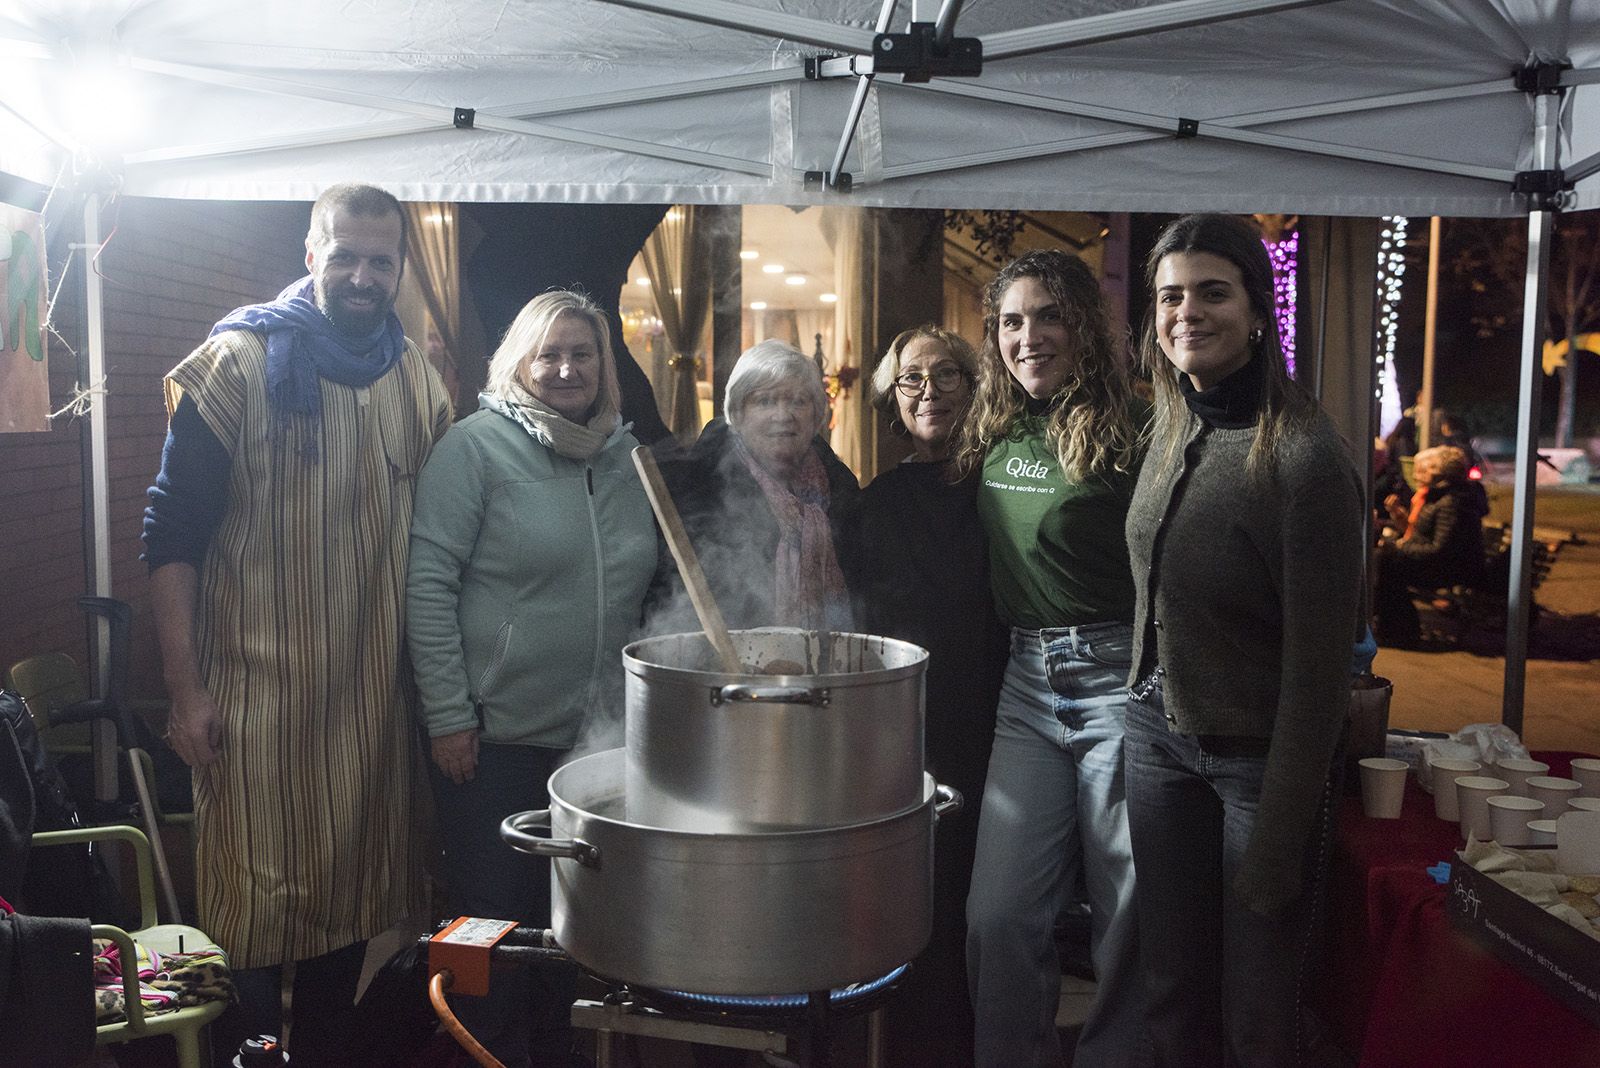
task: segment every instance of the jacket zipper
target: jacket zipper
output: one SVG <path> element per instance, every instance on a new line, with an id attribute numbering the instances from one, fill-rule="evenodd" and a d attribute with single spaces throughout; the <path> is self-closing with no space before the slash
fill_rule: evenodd
<path id="1" fill-rule="evenodd" d="M 593 466 L 586 465 L 585 474 L 588 497 L 588 507 L 596 564 L 596 607 L 594 641 L 594 656 L 586 705 L 591 709 L 597 700 L 605 633 L 605 577 L 603 547 L 597 515 Z"/>

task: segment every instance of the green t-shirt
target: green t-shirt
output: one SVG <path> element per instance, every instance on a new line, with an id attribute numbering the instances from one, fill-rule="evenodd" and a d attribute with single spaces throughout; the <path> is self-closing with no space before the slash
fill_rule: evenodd
<path id="1" fill-rule="evenodd" d="M 989 546 L 991 582 L 998 614 L 1009 626 L 1033 629 L 1073 626 L 1112 621 L 1132 622 L 1134 591 L 1124 525 L 1137 473 L 1112 472 L 1080 482 L 1067 480 L 1046 440 L 1044 416 L 1026 416 L 1019 420 L 1011 435 L 995 443 L 985 457 L 977 503 Z"/>

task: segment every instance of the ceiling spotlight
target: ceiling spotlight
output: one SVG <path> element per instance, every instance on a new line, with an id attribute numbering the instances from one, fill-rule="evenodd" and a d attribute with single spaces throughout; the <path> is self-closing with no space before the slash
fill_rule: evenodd
<path id="1" fill-rule="evenodd" d="M 650 285 L 650 279 L 647 277 L 638 277 L 635 281 L 638 286 L 647 287 Z"/>
<path id="2" fill-rule="evenodd" d="M 753 249 L 745 249 L 740 251 L 739 255 L 742 260 L 755 260 L 759 258 L 759 253 Z"/>
<path id="3" fill-rule="evenodd" d="M 792 286 L 800 286 L 806 284 L 807 280 L 806 276 L 799 274 L 790 274 L 785 279 L 785 284 Z"/>
<path id="4" fill-rule="evenodd" d="M 766 301 L 752 301 L 749 306 L 751 310 L 758 311 L 764 311 L 768 306 Z"/>
<path id="5" fill-rule="evenodd" d="M 779 274 L 784 273 L 785 269 L 783 265 L 774 263 L 769 263 L 762 266 L 762 272 L 769 274 Z"/>
<path id="6" fill-rule="evenodd" d="M 838 302 L 838 295 L 830 292 L 820 293 L 818 299 L 823 303 L 830 304 Z"/>

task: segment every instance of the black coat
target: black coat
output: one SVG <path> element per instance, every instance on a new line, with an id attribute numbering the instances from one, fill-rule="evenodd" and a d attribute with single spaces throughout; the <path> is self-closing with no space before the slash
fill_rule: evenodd
<path id="1" fill-rule="evenodd" d="M 660 468 L 729 630 L 799 625 L 798 621 L 778 619 L 774 604 L 775 586 L 774 563 L 781 531 L 762 490 L 736 452 L 732 429 L 720 417 L 708 424 L 688 453 L 662 461 Z M 812 444 L 822 460 L 829 484 L 828 512 L 834 550 L 843 573 L 848 577 L 854 569 L 850 554 L 857 541 L 860 490 L 856 478 L 820 437 Z M 663 548 L 657 574 L 646 602 L 646 630 L 656 634 L 700 630 L 671 554 Z"/>
<path id="2" fill-rule="evenodd" d="M 1409 583 L 1439 586 L 1461 584 L 1471 585 L 1482 580 L 1485 566 L 1482 520 L 1488 514 L 1487 497 L 1481 484 L 1468 480 L 1455 480 L 1440 475 L 1429 484 L 1427 496 L 1408 537 L 1395 547 L 1395 554 L 1408 562 L 1405 569 Z"/>

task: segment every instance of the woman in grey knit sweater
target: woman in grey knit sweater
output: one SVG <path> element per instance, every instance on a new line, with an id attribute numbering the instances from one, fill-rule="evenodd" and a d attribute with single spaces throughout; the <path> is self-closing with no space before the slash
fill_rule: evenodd
<path id="1" fill-rule="evenodd" d="M 1149 986 L 1150 1033 L 1161 1065 L 1281 1065 L 1296 1062 L 1298 1009 L 1325 823 L 1326 785 L 1348 705 L 1350 652 L 1358 621 L 1363 555 L 1359 479 L 1336 429 L 1288 374 L 1278 336 L 1271 265 L 1254 224 L 1237 216 L 1197 215 L 1175 221 L 1159 239 L 1146 268 L 1154 299 L 1142 346 L 1157 389 L 1156 431 L 1126 521 L 1137 594 L 1125 757 L 1143 971 Z"/>

